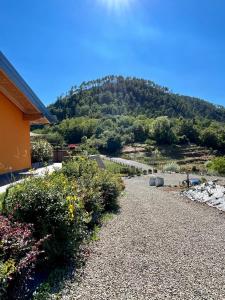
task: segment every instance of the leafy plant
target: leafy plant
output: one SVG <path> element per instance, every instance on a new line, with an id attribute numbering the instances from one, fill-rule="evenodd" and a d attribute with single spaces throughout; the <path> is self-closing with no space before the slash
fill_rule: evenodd
<path id="1" fill-rule="evenodd" d="M 164 172 L 176 172 L 176 173 L 180 172 L 180 166 L 175 162 L 171 162 L 167 164 L 166 164 L 163 169 Z"/>
<path id="2" fill-rule="evenodd" d="M 78 196 L 78 190 L 76 182 L 69 182 L 68 178 L 62 174 L 55 173 L 55 174 L 45 176 L 44 178 L 32 178 L 8 190 L 3 202 L 3 212 L 8 215 L 12 216 L 13 220 L 28 223 L 33 223 L 34 233 L 37 238 L 42 238 L 47 235 L 51 236 L 44 244 L 44 250 L 45 250 L 49 260 L 55 260 L 59 257 L 68 257 L 77 247 L 84 234 L 84 226 L 83 219 L 85 213 L 82 208 L 82 201 Z"/>
<path id="3" fill-rule="evenodd" d="M 214 173 L 221 175 L 225 175 L 225 157 L 218 157 L 214 159 L 206 164 L 206 167 L 209 172 Z"/>
<path id="4" fill-rule="evenodd" d="M 96 162 L 85 157 L 77 157 L 64 164 L 62 170 L 54 173 L 50 175 L 48 174 L 41 178 L 30 178 L 19 184 L 8 189 L 3 197 L 2 204 L 2 212 L 4 216 L 0 216 L 0 288 L 2 292 L 7 291 L 11 279 L 18 274 L 18 278 L 22 278 L 21 275 L 22 270 L 27 270 L 37 262 L 37 256 L 42 253 L 41 246 L 45 253 L 45 257 L 41 256 L 38 262 L 40 266 L 45 262 L 52 266 L 59 261 L 70 259 L 75 256 L 82 242 L 88 237 L 88 233 L 92 231 L 101 221 L 102 214 L 108 211 L 115 210 L 118 206 L 117 199 L 124 187 L 120 177 L 98 167 Z M 49 293 L 49 287 L 43 284 L 43 289 L 35 296 L 40 297 Z"/>
<path id="5" fill-rule="evenodd" d="M 53 155 L 53 148 L 50 143 L 45 140 L 40 139 L 38 140 L 33 142 L 32 145 L 32 162 L 48 162 L 52 159 Z"/>
<path id="6" fill-rule="evenodd" d="M 31 272 L 35 266 L 37 262 L 38 257 L 42 252 L 41 247 L 48 238 L 48 236 L 38 240 L 39 239 L 34 238 L 33 229 L 32 225 L 16 222 L 14 222 L 8 218 L 0 215 L 0 280 L 0 297 L 4 297 L 6 299 L 9 285 L 13 280 L 17 279 L 23 281 L 31 275 Z"/>
<path id="7" fill-rule="evenodd" d="M 77 157 L 63 165 L 62 171 L 65 175 L 71 178 L 75 178 L 78 182 L 84 195 L 86 195 L 83 200 L 84 200 L 84 206 L 87 211 L 92 214 L 92 218 L 94 218 L 95 223 L 98 219 L 102 210 L 108 210 L 112 209 L 117 206 L 117 197 L 124 187 L 121 180 L 118 176 L 114 175 L 106 170 L 99 169 L 95 161 L 90 160 L 85 157 Z"/>

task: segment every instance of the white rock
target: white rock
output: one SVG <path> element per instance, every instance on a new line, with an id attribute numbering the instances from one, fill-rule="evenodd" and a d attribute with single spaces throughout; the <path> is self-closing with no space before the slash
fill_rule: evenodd
<path id="1" fill-rule="evenodd" d="M 193 187 L 184 193 L 185 197 L 186 196 L 193 201 L 196 201 L 208 204 L 210 206 L 212 206 L 224 211 L 225 211 L 225 187 L 221 186 L 217 184 L 217 185 L 211 181 L 212 182 L 205 183 L 195 187 Z"/>

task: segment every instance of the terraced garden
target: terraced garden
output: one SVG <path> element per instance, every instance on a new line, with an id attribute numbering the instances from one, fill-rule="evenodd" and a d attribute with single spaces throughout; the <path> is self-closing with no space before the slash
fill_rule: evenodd
<path id="1" fill-rule="evenodd" d="M 212 150 L 204 147 L 194 145 L 190 145 L 184 146 L 177 145 L 175 146 L 169 146 L 157 147 L 157 152 L 153 151 L 151 153 L 147 151 L 136 151 L 134 147 L 132 151 L 123 153 L 122 156 L 124 158 L 133 160 L 153 166 L 157 166 L 160 170 L 165 165 L 171 162 L 175 162 L 180 166 L 182 171 L 199 171 L 204 173 L 206 171 L 205 167 L 205 163 L 210 160 L 214 158 L 214 154 Z"/>

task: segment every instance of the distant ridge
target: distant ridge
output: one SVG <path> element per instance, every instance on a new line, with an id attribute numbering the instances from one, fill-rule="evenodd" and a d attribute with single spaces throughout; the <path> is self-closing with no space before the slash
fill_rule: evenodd
<path id="1" fill-rule="evenodd" d="M 72 87 L 70 91 L 64 96 L 59 97 L 55 103 L 49 106 L 51 113 L 57 116 L 59 121 L 68 118 L 83 116 L 98 118 L 111 115 L 144 115 L 150 118 L 158 117 L 163 115 L 172 118 L 182 117 L 188 119 L 199 118 L 212 120 L 220 122 L 225 122 L 225 108 L 194 97 L 185 96 L 172 93 L 168 88 L 156 84 L 152 81 L 129 77 L 115 76 L 111 75 L 100 79 L 82 83 L 79 87 Z"/>

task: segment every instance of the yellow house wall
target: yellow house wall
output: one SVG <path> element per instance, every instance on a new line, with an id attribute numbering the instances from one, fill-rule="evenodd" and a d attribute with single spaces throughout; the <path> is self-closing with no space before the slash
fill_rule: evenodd
<path id="1" fill-rule="evenodd" d="M 24 121 L 22 112 L 0 92 L 0 174 L 25 169 L 31 167 L 30 142 L 30 126 L 29 121 Z"/>

